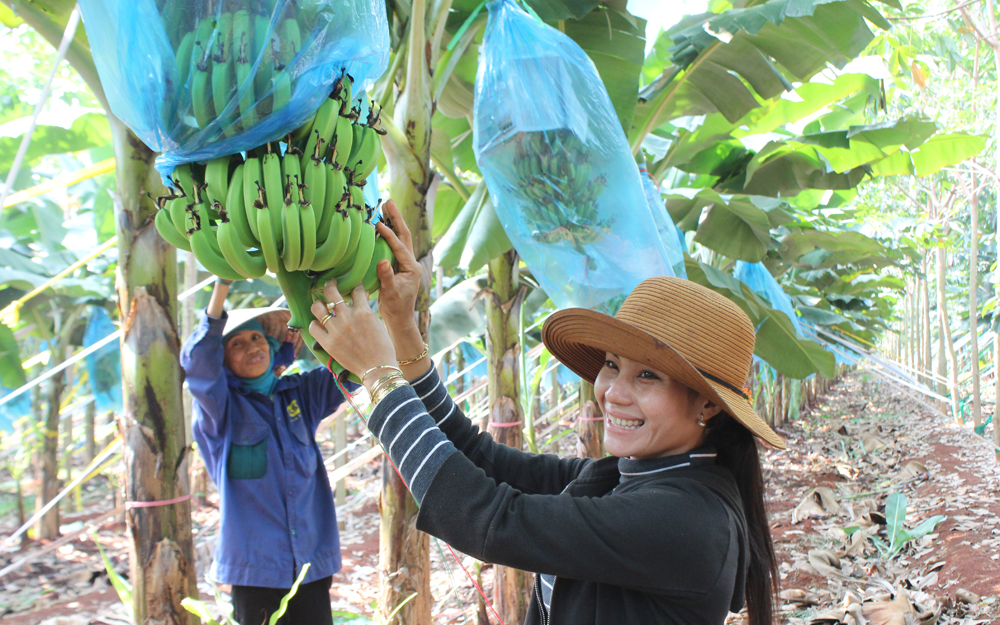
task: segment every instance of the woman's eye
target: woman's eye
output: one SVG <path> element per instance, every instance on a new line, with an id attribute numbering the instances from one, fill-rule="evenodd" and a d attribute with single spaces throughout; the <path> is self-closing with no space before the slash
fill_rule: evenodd
<path id="1" fill-rule="evenodd" d="M 613 361 L 609 360 L 605 360 L 604 366 L 610 369 L 617 370 L 617 364 Z"/>
<path id="2" fill-rule="evenodd" d="M 645 370 L 640 373 L 640 378 L 644 379 L 653 380 L 658 380 L 660 379 L 653 371 Z"/>

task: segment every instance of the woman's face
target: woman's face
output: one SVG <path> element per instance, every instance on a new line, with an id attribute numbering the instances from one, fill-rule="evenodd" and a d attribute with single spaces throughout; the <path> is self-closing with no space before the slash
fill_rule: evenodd
<path id="1" fill-rule="evenodd" d="M 697 424 L 703 414 L 706 421 L 720 411 L 713 403 L 662 373 L 637 362 L 609 353 L 594 383 L 595 397 L 604 414 L 606 451 L 614 456 L 638 459 L 658 458 L 687 452 L 702 445 L 705 429 Z"/>
<path id="2" fill-rule="evenodd" d="M 244 330 L 237 333 L 225 343 L 224 352 L 224 365 L 240 378 L 253 378 L 264 374 L 267 370 L 271 363 L 270 347 L 266 338 L 262 333 L 256 330 Z"/>

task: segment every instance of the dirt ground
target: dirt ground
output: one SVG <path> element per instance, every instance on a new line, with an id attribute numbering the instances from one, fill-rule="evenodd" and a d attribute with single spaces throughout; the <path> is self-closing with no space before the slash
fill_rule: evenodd
<path id="1" fill-rule="evenodd" d="M 772 527 L 781 578 L 778 611 L 782 623 L 810 625 L 1000 624 L 1000 477 L 991 442 L 952 422 L 913 392 L 882 380 L 865 367 L 846 375 L 795 420 L 779 427 L 789 443 L 788 450 L 763 453 Z M 124 625 L 133 623 L 110 582 L 91 532 L 86 531 L 0 578 L 0 621 L 6 625 Z M 377 592 L 380 462 L 375 460 L 358 469 L 346 480 L 350 495 L 337 514 L 346 523 L 341 533 L 344 568 L 335 577 L 330 599 L 339 625 L 370 623 Z M 477 623 L 477 592 L 443 543 L 431 542 L 433 611 L 435 625 Z M 208 506 L 194 509 L 193 520 L 201 595 L 216 612 L 213 587 L 204 581 L 219 524 L 215 497 L 210 493 Z M 115 507 L 108 484 L 96 483 L 83 493 L 84 512 L 64 515 L 63 533 L 74 531 Z M 129 575 L 124 526 L 114 521 L 99 528 L 96 537 L 120 575 Z M 0 568 L 16 562 L 45 546 L 37 543 L 0 555 Z M 489 596 L 492 578 L 491 566 L 482 567 L 482 583 Z M 0 536 L 14 530 L 14 519 L 0 519 Z M 472 573 L 476 564 L 467 556 L 460 563 Z M 564 453 L 572 453 L 571 437 L 562 438 Z M 332 443 L 323 439 L 324 453 L 332 453 Z M 901 516 L 900 495 L 905 496 L 905 517 Z M 228 588 L 218 588 L 224 606 Z M 742 622 L 744 615 L 732 615 L 730 622 Z M 354 427 L 348 437 L 359 436 Z"/>

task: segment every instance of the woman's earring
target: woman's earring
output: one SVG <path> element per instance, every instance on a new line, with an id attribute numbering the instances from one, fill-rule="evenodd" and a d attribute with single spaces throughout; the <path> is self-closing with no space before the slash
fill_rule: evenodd
<path id="1" fill-rule="evenodd" d="M 702 413 L 699 417 L 698 421 L 698 425 L 703 428 L 704 428 L 708 425 L 707 424 Z"/>

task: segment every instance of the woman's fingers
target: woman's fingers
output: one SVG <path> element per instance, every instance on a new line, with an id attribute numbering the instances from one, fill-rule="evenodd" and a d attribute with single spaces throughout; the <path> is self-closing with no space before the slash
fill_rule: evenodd
<path id="1" fill-rule="evenodd" d="M 332 304 L 343 299 L 340 295 L 337 287 L 337 283 L 336 279 L 329 279 L 324 286 L 324 295 L 328 302 Z"/>
<path id="2" fill-rule="evenodd" d="M 417 270 L 420 266 L 416 260 L 410 247 L 398 236 L 396 232 L 383 223 L 379 223 L 376 227 L 380 235 L 385 239 L 393 253 L 395 259 L 399 266 L 401 272 L 409 272 Z"/>
<path id="3" fill-rule="evenodd" d="M 310 309 L 312 313 L 313 313 L 317 320 L 322 320 L 328 313 L 326 306 L 322 301 L 317 301 L 312 304 Z"/>
<path id="4" fill-rule="evenodd" d="M 366 289 L 365 291 L 364 285 L 359 283 L 352 291 L 352 295 L 353 301 L 358 302 L 368 302 L 368 295 Z M 367 306 L 364 307 L 369 310 Z"/>
<path id="5" fill-rule="evenodd" d="M 394 232 L 407 248 L 412 250 L 412 243 L 411 234 L 405 221 L 393 200 L 387 200 L 383 206 L 383 215 L 387 217 L 392 226 Z"/>

